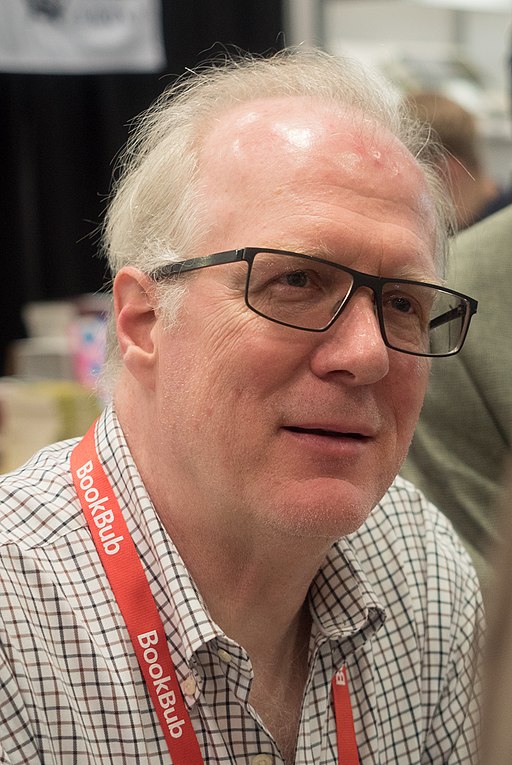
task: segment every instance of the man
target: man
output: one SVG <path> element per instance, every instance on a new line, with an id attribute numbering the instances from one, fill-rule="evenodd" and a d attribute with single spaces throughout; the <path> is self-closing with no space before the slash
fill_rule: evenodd
<path id="1" fill-rule="evenodd" d="M 459 235 L 454 241 L 448 264 L 448 280 L 455 280 L 462 291 L 467 290 L 479 300 L 479 314 L 461 354 L 444 366 L 440 360 L 434 362 L 427 396 L 408 459 L 403 471 L 405 476 L 416 483 L 425 493 L 452 521 L 471 554 L 485 591 L 491 592 L 493 564 L 492 559 L 500 537 L 498 501 L 503 481 L 503 472 L 512 448 L 512 396 L 510 382 L 512 371 L 512 346 L 510 340 L 510 328 L 512 324 L 512 302 L 510 298 L 512 286 L 512 207 L 510 206 Z"/>
<path id="2" fill-rule="evenodd" d="M 400 114 L 394 94 L 354 65 L 321 53 L 303 51 L 215 67 L 180 84 L 143 121 L 129 148 L 104 231 L 113 273 L 115 317 L 120 358 L 112 404 L 83 442 L 52 446 L 4 481 L 2 548 L 3 761 L 10 763 L 170 762 L 185 763 L 469 763 L 475 750 L 476 668 L 480 602 L 475 572 L 446 520 L 403 480 L 391 486 L 409 446 L 428 380 L 429 355 L 457 351 L 476 306 L 473 300 L 435 287 L 446 235 L 434 173 L 416 157 L 426 142 Z"/>

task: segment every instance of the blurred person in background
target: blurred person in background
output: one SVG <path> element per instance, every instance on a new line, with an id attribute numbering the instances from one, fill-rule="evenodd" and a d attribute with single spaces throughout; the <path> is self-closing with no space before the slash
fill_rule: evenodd
<path id="1" fill-rule="evenodd" d="M 405 98 L 406 103 L 417 118 L 431 126 L 444 151 L 445 157 L 439 168 L 443 181 L 446 182 L 455 207 L 457 231 L 466 228 L 512 201 L 511 192 L 501 191 L 486 169 L 479 128 L 476 116 L 456 102 L 440 93 L 433 91 L 419 91 L 409 93 Z"/>
<path id="2" fill-rule="evenodd" d="M 450 518 L 471 553 L 485 590 L 491 586 L 493 568 L 490 557 L 499 537 L 497 505 L 502 486 L 504 466 L 512 445 L 512 206 L 508 206 L 453 238 L 446 278 L 479 299 L 478 318 L 463 350 L 446 366 L 434 359 L 424 405 L 402 474 L 414 483 Z"/>

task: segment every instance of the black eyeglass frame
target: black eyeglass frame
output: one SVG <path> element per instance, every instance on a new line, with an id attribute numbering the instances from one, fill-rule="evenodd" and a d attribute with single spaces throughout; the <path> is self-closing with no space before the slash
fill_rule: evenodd
<path id="1" fill-rule="evenodd" d="M 158 281 L 174 276 L 208 267 L 238 262 L 247 262 L 248 266 L 244 296 L 246 305 L 250 310 L 268 320 L 281 325 L 308 332 L 325 332 L 335 323 L 352 296 L 360 287 L 367 287 L 372 291 L 375 297 L 376 312 L 383 341 L 392 350 L 416 356 L 438 358 L 456 355 L 461 349 L 467 336 L 472 316 L 477 312 L 478 301 L 463 293 L 432 283 L 399 278 L 382 277 L 365 273 L 320 257 L 288 251 L 263 247 L 245 247 L 238 249 L 225 251 L 164 265 L 149 274 L 153 280 Z M 250 277 L 254 260 L 258 253 L 266 253 L 301 258 L 333 267 L 349 274 L 353 280 L 349 290 L 337 310 L 327 324 L 321 328 L 303 327 L 276 319 L 265 314 L 252 305 L 249 298 L 249 289 Z M 394 346 L 387 337 L 382 309 L 382 294 L 384 285 L 391 283 L 433 288 L 466 301 L 467 307 L 464 311 L 465 316 L 458 343 L 454 349 L 442 354 L 414 352 Z M 447 322 L 459 315 L 462 305 L 448 313 L 431 321 L 431 328 Z"/>

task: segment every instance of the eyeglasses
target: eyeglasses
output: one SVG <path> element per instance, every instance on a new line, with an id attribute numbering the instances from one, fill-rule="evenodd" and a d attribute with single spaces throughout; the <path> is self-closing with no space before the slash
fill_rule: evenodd
<path id="1" fill-rule="evenodd" d="M 301 330 L 313 332 L 325 332 L 338 319 L 349 300 L 360 287 L 369 288 L 373 293 L 375 311 L 384 343 L 391 349 L 412 355 L 432 357 L 454 355 L 461 349 L 468 331 L 471 318 L 477 311 L 477 301 L 461 293 L 432 284 L 405 279 L 393 279 L 367 274 L 318 257 L 279 250 L 247 247 L 165 265 L 151 274 L 152 279 L 158 280 L 207 267 L 245 261 L 248 267 L 245 290 L 245 300 L 247 307 L 257 314 L 275 323 Z"/>

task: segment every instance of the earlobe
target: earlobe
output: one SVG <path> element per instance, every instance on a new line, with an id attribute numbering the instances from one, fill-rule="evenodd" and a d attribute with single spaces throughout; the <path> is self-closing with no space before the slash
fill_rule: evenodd
<path id="1" fill-rule="evenodd" d="M 156 361 L 155 327 L 157 319 L 155 310 L 154 291 L 154 281 L 140 270 L 133 267 L 125 267 L 119 271 L 115 279 L 113 288 L 116 328 L 119 346 L 124 365 L 144 386 L 149 384 Z"/>

